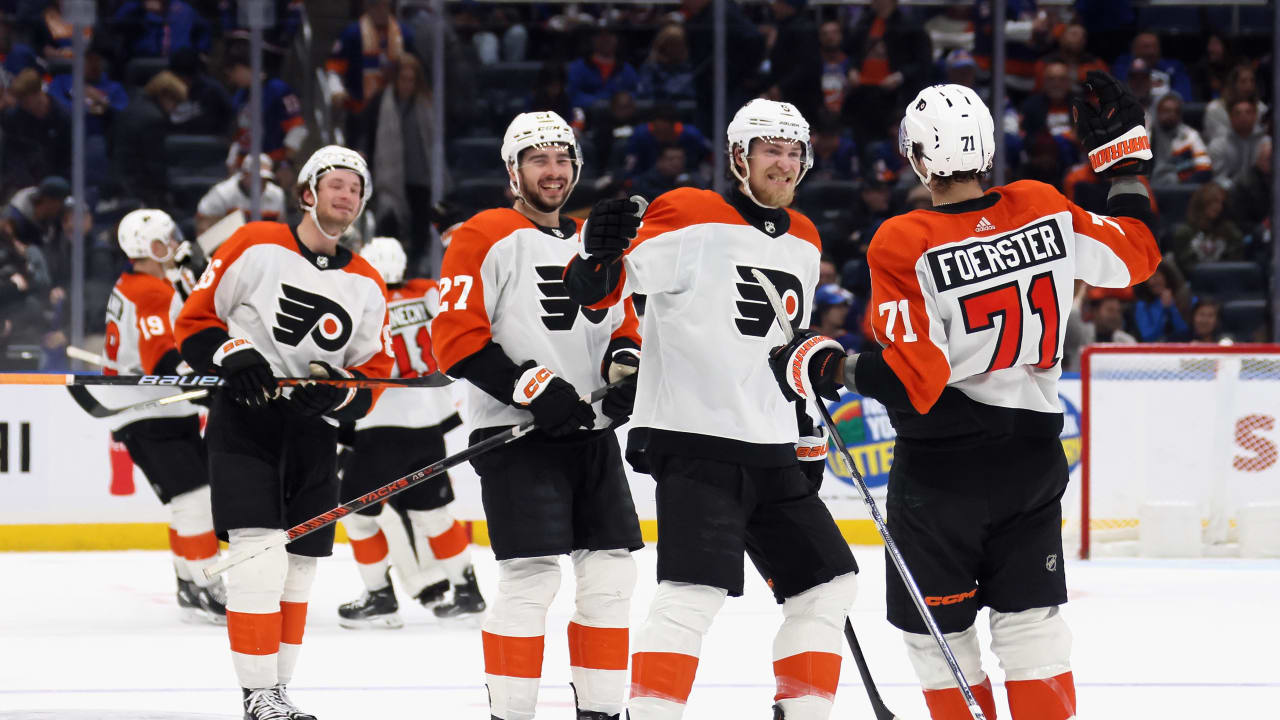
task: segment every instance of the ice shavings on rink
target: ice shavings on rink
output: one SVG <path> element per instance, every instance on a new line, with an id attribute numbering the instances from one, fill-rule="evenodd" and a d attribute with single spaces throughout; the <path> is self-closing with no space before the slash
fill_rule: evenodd
<path id="1" fill-rule="evenodd" d="M 96 552 L 88 553 L 0 553 L 0 637 L 0 720 L 208 720 L 240 717 L 240 693 L 235 684 L 224 628 L 179 623 L 168 554 L 159 552 Z M 1071 602 L 1064 611 L 1075 637 L 1073 660 L 1081 719 L 1280 718 L 1280 623 L 1274 611 L 1280 592 L 1280 561 L 1110 559 L 1067 564 Z M 488 719 L 480 642 L 476 625 L 440 625 L 430 613 L 401 596 L 402 631 L 349 631 L 338 628 L 335 608 L 360 594 L 360 584 L 347 547 L 338 546 L 335 557 L 322 560 L 312 596 L 304 646 L 290 694 L 301 708 L 325 720 L 368 720 L 372 718 Z M 781 615 L 762 582 L 750 574 L 745 597 L 729 600 L 708 633 L 686 719 L 768 718 L 774 690 L 769 648 Z M 898 632 L 883 620 L 884 563 L 879 548 L 854 548 L 863 570 L 852 620 L 886 704 L 903 718 L 928 718 Z M 573 608 L 570 572 L 549 614 L 539 718 L 570 720 L 573 714 L 564 632 Z M 832 719 L 847 720 L 872 717 L 854 665 L 847 656 Z M 633 628 L 643 618 L 654 590 L 654 552 L 639 552 L 640 577 L 632 610 Z M 486 548 L 477 548 L 476 569 L 486 596 L 494 592 L 495 565 Z M 1007 718 L 995 657 L 986 654 L 983 662 L 996 684 L 1001 717 Z"/>

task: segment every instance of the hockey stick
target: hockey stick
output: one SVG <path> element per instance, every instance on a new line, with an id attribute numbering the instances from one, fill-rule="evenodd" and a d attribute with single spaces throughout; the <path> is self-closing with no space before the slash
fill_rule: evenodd
<path id="1" fill-rule="evenodd" d="M 0 373 L 0 385 L 18 385 L 93 386 L 101 385 L 122 386 L 201 388 L 217 387 L 222 384 L 222 378 L 216 375 L 115 375 L 32 373 Z M 310 383 L 319 383 L 351 388 L 402 387 L 443 387 L 452 381 L 442 373 L 434 373 L 425 377 L 409 378 L 275 378 L 279 386 L 295 386 Z"/>
<path id="2" fill-rule="evenodd" d="M 108 408 L 104 406 L 93 397 L 84 386 L 75 385 L 67 387 L 68 392 L 79 406 L 91 416 L 97 418 L 105 418 L 128 412 L 146 410 L 167 406 L 171 404 L 203 398 L 208 395 L 208 390 L 201 389 L 188 391 L 160 398 L 156 398 L 118 408 Z"/>
<path id="3" fill-rule="evenodd" d="M 529 421 L 485 439 L 461 451 L 393 481 L 383 486 L 292 527 L 287 530 L 278 531 L 271 536 L 209 565 L 203 571 L 210 580 L 229 569 L 274 548 L 279 547 L 336 522 L 343 517 L 386 499 L 460 464 L 523 436 L 536 428 L 534 422 Z M 599 401 L 614 384 L 610 384 L 594 391 L 584 399 L 589 405 Z"/>
<path id="4" fill-rule="evenodd" d="M 840 451 L 861 494 L 894 565 L 925 624 L 944 657 L 974 720 L 987 720 L 985 715 L 978 704 L 949 645 L 932 615 L 916 582 L 890 533 L 877 505 L 827 409 L 820 397 L 810 398 L 828 431 L 828 435 Z M 785 307 L 775 287 L 761 271 L 753 268 L 752 273 L 762 287 L 773 310 L 787 342 L 794 338 L 794 331 L 788 322 Z M 851 623 L 846 626 L 846 634 L 852 634 Z M 870 678 L 868 671 L 864 676 L 864 681 Z M 872 703 L 874 708 L 876 698 L 872 695 Z M 874 686 L 868 686 L 869 696 Z M 877 708 L 877 718 L 881 711 Z M 855 653 L 856 660 L 860 653 Z"/>
<path id="5" fill-rule="evenodd" d="M 118 372 L 125 372 L 136 371 L 136 368 L 132 370 L 116 363 L 102 356 L 74 346 L 68 346 L 65 350 L 66 355 L 70 358 L 108 369 Z"/>
<path id="6" fill-rule="evenodd" d="M 876 720 L 899 720 L 897 716 L 886 706 L 879 693 L 873 679 L 850 620 L 846 616 L 844 628 L 844 633 L 870 701 Z"/>

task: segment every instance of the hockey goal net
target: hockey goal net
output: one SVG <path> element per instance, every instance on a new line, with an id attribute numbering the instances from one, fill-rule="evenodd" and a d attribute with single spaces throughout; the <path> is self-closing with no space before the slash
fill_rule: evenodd
<path id="1" fill-rule="evenodd" d="M 1067 540 L 1078 539 L 1080 556 L 1137 554 L 1143 530 L 1139 519 L 1154 506 L 1179 507 L 1189 516 L 1193 505 L 1200 518 L 1202 555 L 1231 555 L 1238 538 L 1238 522 L 1242 508 L 1254 509 L 1280 502 L 1280 465 L 1276 446 L 1280 441 L 1280 345 L 1246 344 L 1229 345 L 1149 344 L 1092 346 L 1083 352 L 1081 365 L 1082 403 L 1080 503 L 1077 513 L 1065 506 Z"/>

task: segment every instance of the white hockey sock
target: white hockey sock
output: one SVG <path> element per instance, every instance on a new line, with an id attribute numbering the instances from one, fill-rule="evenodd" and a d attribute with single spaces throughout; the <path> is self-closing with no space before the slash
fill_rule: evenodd
<path id="1" fill-rule="evenodd" d="M 242 687 L 253 689 L 273 687 L 278 681 L 277 657 L 280 647 L 282 620 L 280 602 L 288 570 L 287 553 L 283 547 L 276 547 L 229 569 L 227 573 L 227 626 L 236 674 Z M 230 530 L 230 552 L 235 552 L 273 535 L 280 531 L 264 528 L 249 528 Z"/>
<path id="2" fill-rule="evenodd" d="M 587 551 L 578 549 L 571 554 L 576 578 L 576 610 L 568 627 L 570 666 L 578 709 L 613 715 L 621 713 L 625 701 L 628 660 L 628 627 L 630 602 L 636 579 L 636 565 L 628 550 Z"/>
<path id="3" fill-rule="evenodd" d="M 451 584 L 460 584 L 464 581 L 463 572 L 471 563 L 469 546 L 470 542 L 465 530 L 451 515 L 445 507 L 425 511 L 409 510 L 408 514 L 415 536 L 415 540 L 420 548 L 424 546 L 430 549 L 431 554 L 441 565 Z"/>
<path id="4" fill-rule="evenodd" d="M 190 577 L 198 586 L 206 587 L 213 582 L 205 576 L 204 569 L 216 561 L 218 554 L 218 541 L 215 534 L 211 510 L 211 495 L 210 486 L 206 485 L 173 498 L 168 505 L 171 515 L 171 545 L 182 558 Z"/>
<path id="5" fill-rule="evenodd" d="M 177 532 L 171 525 L 168 530 L 169 545 L 171 549 L 171 559 L 176 575 L 180 580 L 187 581 L 192 581 L 192 576 L 185 559 L 180 552 L 181 542 L 178 538 Z"/>
<path id="6" fill-rule="evenodd" d="M 663 581 L 659 585 L 647 618 L 637 633 L 632 661 L 630 701 L 628 705 L 631 720 L 680 720 L 692 687 L 698 664 L 702 639 L 725 600 L 727 593 L 724 589 L 701 585 Z"/>
<path id="7" fill-rule="evenodd" d="M 356 513 L 344 517 L 341 521 L 347 534 L 360 575 L 367 590 L 378 590 L 387 587 L 388 553 L 388 546 L 386 538 L 378 524 L 376 518 Z"/>
<path id="8" fill-rule="evenodd" d="M 545 636 L 546 612 L 560 585 L 560 571 L 558 557 L 521 558 L 499 561 L 498 593 L 483 626 L 482 639 L 491 715 L 504 720 L 529 720 L 534 717 L 541 674 Z"/>
<path id="9" fill-rule="evenodd" d="M 839 681 L 843 642 L 843 622 L 856 594 L 856 574 L 849 573 L 786 599 L 783 605 L 784 621 L 775 638 L 773 647 L 774 669 L 777 686 L 775 700 L 783 710 L 788 720 L 825 720 L 829 717 Z"/>
<path id="10" fill-rule="evenodd" d="M 282 619 L 281 640 L 278 658 L 278 682 L 285 685 L 291 680 L 303 639 L 309 595 L 314 579 L 317 560 L 313 557 L 288 554 L 288 568 L 280 603 L 280 610 Z"/>

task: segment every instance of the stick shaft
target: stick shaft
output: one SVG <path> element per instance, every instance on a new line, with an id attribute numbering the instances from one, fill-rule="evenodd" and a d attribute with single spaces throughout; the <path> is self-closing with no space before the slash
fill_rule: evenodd
<path id="1" fill-rule="evenodd" d="M 102 385 L 115 386 L 174 387 L 186 389 L 213 388 L 222 384 L 222 379 L 215 375 L 120 375 L 29 373 L 0 373 L 0 385 L 18 385 L 93 386 Z M 359 388 L 394 387 L 442 387 L 451 381 L 443 374 L 435 373 L 426 377 L 408 378 L 276 378 L 280 386 L 293 386 L 308 383 L 316 383 Z"/>

